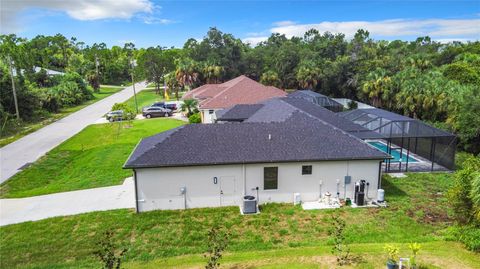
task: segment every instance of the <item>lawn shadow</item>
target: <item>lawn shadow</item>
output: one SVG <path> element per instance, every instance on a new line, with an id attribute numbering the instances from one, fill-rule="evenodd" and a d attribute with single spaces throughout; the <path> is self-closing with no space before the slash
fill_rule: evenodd
<path id="1" fill-rule="evenodd" d="M 390 196 L 399 197 L 404 197 L 408 196 L 406 192 L 405 192 L 399 188 L 393 183 L 391 182 L 392 178 L 388 177 L 383 177 L 382 180 L 382 187 L 385 191 L 386 195 Z"/>

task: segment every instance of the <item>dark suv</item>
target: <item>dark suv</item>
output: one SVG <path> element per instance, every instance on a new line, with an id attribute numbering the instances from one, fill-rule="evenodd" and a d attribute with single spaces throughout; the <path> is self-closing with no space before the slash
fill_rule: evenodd
<path id="1" fill-rule="evenodd" d="M 147 118 L 158 117 L 167 117 L 172 116 L 172 111 L 169 109 L 168 109 L 161 107 L 151 106 L 153 107 L 147 107 L 143 109 L 143 116 Z"/>
<path id="2" fill-rule="evenodd" d="M 164 105 L 164 108 L 169 109 L 172 111 L 176 111 L 177 109 L 177 105 L 174 103 L 168 103 Z"/>
<path id="3" fill-rule="evenodd" d="M 150 107 L 160 107 L 168 109 L 172 111 L 176 111 L 177 109 L 177 105 L 174 103 L 157 102 L 153 103 Z"/>

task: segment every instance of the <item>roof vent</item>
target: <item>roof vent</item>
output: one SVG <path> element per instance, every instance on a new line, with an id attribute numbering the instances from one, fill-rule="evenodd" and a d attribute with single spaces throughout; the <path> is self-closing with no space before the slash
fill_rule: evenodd
<path id="1" fill-rule="evenodd" d="M 268 138 L 270 141 L 272 137 L 271 138 L 271 134 L 270 135 L 269 133 Z"/>

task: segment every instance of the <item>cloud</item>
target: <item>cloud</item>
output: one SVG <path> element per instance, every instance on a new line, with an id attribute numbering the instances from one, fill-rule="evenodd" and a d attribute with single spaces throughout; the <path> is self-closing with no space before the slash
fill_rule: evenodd
<path id="1" fill-rule="evenodd" d="M 291 23 L 287 24 L 284 22 L 274 23 L 275 26 L 269 30 L 273 33 L 277 33 L 284 34 L 288 37 L 297 36 L 302 37 L 307 30 L 315 29 L 321 32 L 342 33 L 346 35 L 346 38 L 352 38 L 358 29 L 367 29 L 373 37 L 388 38 L 390 37 L 399 38 L 411 36 L 429 36 L 433 38 L 453 39 L 456 38 L 465 40 L 476 40 L 480 39 L 480 19 L 427 19 L 423 20 L 407 19 L 392 19 L 394 20 L 370 21 L 362 21 L 324 22 L 309 24 L 305 24 Z"/>
<path id="2" fill-rule="evenodd" d="M 175 23 L 175 21 L 167 19 L 157 17 L 149 15 L 143 15 L 138 17 L 146 24 L 163 24 L 165 25 Z"/>
<path id="3" fill-rule="evenodd" d="M 10 33 L 20 31 L 22 26 L 18 19 L 20 13 L 26 10 L 33 9 L 50 10 L 64 12 L 72 18 L 83 21 L 107 19 L 130 19 L 136 16 L 141 16 L 144 23 L 156 23 L 167 24 L 172 21 L 155 17 L 154 18 L 153 13 L 160 8 L 154 5 L 150 0 L 77 0 L 73 1 L 61 0 L 2 0 L 1 17 L 1 33 Z"/>
<path id="4" fill-rule="evenodd" d="M 241 40 L 245 43 L 247 43 L 253 46 L 255 46 L 259 44 L 260 42 L 265 41 L 268 39 L 268 36 L 251 36 L 253 37 L 248 37 Z"/>
<path id="5" fill-rule="evenodd" d="M 274 26 L 281 27 L 288 26 L 296 24 L 295 22 L 290 20 L 287 20 L 285 21 L 274 22 L 273 24 Z"/>

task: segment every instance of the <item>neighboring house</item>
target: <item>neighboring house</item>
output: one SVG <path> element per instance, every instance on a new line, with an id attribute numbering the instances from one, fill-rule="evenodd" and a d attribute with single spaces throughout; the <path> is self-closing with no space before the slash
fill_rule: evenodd
<path id="1" fill-rule="evenodd" d="M 216 119 L 216 111 L 220 110 L 239 104 L 254 104 L 275 97 L 281 97 L 286 96 L 285 92 L 273 86 L 265 86 L 243 75 L 220 84 L 206 84 L 188 92 L 182 97 L 182 100 L 191 99 L 196 99 L 199 104 L 199 110 L 201 114 L 202 123 L 214 123 Z"/>
<path id="2" fill-rule="evenodd" d="M 35 66 L 33 70 L 35 72 L 33 73 L 38 73 L 42 70 L 46 70 L 45 71 L 48 76 L 52 76 L 61 75 L 61 76 L 65 75 L 65 73 L 49 69 L 39 67 Z M 24 71 L 26 70 L 22 69 L 20 71 L 22 75 L 26 72 Z M 14 75 L 15 76 L 16 76 L 15 72 Z"/>
<path id="3" fill-rule="evenodd" d="M 289 94 L 288 97 L 296 98 L 300 98 L 314 103 L 315 104 L 321 106 L 330 110 L 334 112 L 339 112 L 343 111 L 344 106 L 340 103 L 331 98 L 316 92 L 314 92 L 310 90 L 299 90 Z"/>
<path id="4" fill-rule="evenodd" d="M 374 199 L 381 184 L 381 162 L 390 155 L 380 151 L 328 122 L 301 110 L 287 102 L 274 99 L 259 105 L 238 105 L 236 110 L 240 116 L 231 115 L 237 122 L 244 118 L 243 123 L 210 124 L 206 125 L 195 124 L 184 126 L 143 139 L 137 146 L 123 167 L 133 169 L 138 212 L 160 209 L 175 209 L 240 205 L 244 195 L 254 195 L 261 203 L 276 202 L 293 202 L 295 194 L 299 194 L 302 201 L 315 201 L 328 192 L 340 198 L 353 197 L 354 185 L 356 181 L 365 180 L 369 183 L 366 192 L 367 199 Z M 304 100 L 283 97 L 293 103 L 299 102 L 306 103 L 323 112 L 334 113 Z M 345 176 L 351 176 L 351 183 L 344 184 Z"/>
<path id="5" fill-rule="evenodd" d="M 63 72 L 61 72 L 49 69 L 38 67 L 34 67 L 35 74 L 36 73 L 37 73 L 41 71 L 43 69 L 45 70 L 47 75 L 49 76 L 62 75 L 62 76 L 66 74 Z"/>
<path id="6" fill-rule="evenodd" d="M 375 107 L 369 105 L 358 101 L 354 101 L 350 99 L 346 98 L 331 98 L 335 101 L 339 103 L 346 109 L 350 108 L 349 107 L 349 104 L 352 102 L 356 103 L 358 109 L 362 109 L 375 108 Z"/>

